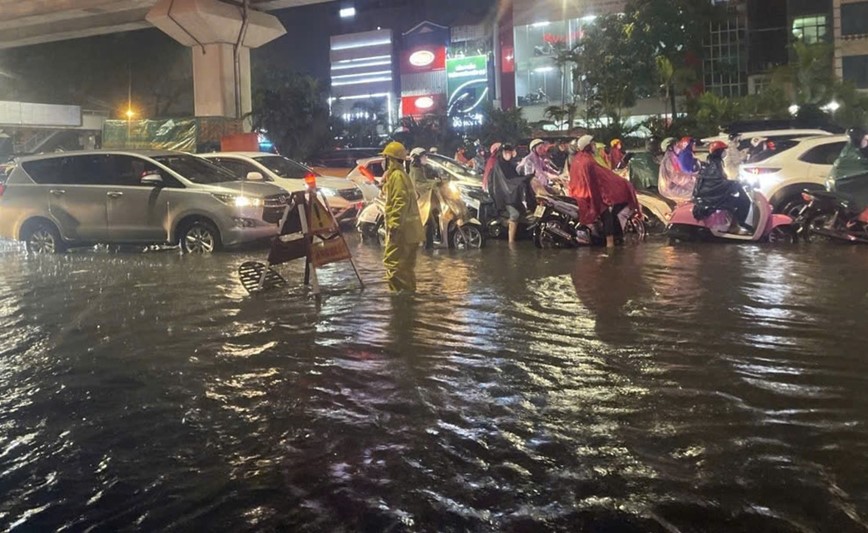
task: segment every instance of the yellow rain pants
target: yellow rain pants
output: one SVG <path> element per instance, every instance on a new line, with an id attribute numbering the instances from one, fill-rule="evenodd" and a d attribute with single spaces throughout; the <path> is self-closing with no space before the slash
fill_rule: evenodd
<path id="1" fill-rule="evenodd" d="M 384 213 L 387 236 L 384 255 L 384 263 L 389 290 L 393 292 L 414 292 L 416 288 L 415 268 L 417 251 L 420 243 L 424 241 L 425 235 L 421 222 L 415 187 L 400 163 L 391 160 L 387 171 L 383 189 L 385 197 Z"/>

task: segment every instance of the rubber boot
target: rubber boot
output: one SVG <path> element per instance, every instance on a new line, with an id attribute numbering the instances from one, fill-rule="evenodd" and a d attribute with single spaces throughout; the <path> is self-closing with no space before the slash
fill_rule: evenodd
<path id="1" fill-rule="evenodd" d="M 508 243 L 515 243 L 516 239 L 518 227 L 518 223 L 513 221 L 508 221 Z"/>

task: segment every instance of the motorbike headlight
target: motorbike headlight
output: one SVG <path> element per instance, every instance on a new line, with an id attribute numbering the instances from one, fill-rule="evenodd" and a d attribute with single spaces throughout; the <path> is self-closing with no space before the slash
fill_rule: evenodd
<path id="1" fill-rule="evenodd" d="M 338 195 L 337 191 L 334 189 L 326 187 L 323 187 L 319 189 L 322 194 L 327 197 L 334 197 Z"/>
<path id="2" fill-rule="evenodd" d="M 212 195 L 217 199 L 225 204 L 237 207 L 259 207 L 263 205 L 263 200 L 260 198 L 246 196 L 242 195 L 226 194 L 220 194 L 216 193 Z"/>

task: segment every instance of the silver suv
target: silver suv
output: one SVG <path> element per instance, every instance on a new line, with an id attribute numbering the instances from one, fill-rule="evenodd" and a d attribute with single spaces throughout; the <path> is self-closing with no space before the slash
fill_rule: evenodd
<path id="1" fill-rule="evenodd" d="M 273 184 L 238 181 L 237 177 L 200 157 L 177 152 L 137 151 L 87 151 L 34 156 L 20 159 L 9 175 L 4 187 L 0 188 L 0 237 L 25 241 L 29 251 L 37 253 L 60 253 L 70 246 L 91 245 L 97 243 L 128 244 L 179 243 L 184 251 L 190 253 L 208 253 L 233 245 L 274 236 L 289 194 Z"/>

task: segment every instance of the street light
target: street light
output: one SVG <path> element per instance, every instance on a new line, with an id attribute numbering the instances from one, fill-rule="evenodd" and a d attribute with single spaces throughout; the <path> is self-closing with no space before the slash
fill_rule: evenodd
<path id="1" fill-rule="evenodd" d="M 131 119 L 135 116 L 135 112 L 131 109 L 128 108 L 125 113 L 125 115 L 129 121 Z"/>

